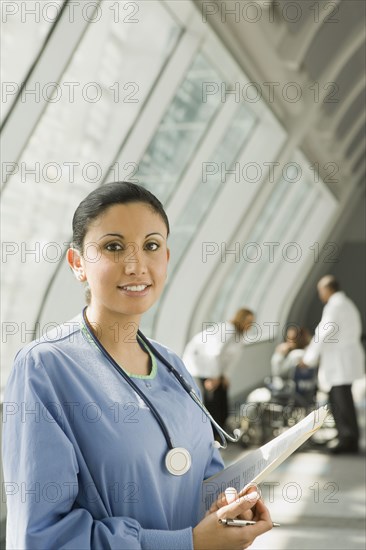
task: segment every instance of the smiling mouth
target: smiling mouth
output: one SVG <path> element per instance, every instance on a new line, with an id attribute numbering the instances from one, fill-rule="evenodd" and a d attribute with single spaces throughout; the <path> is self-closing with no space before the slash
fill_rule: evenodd
<path id="1" fill-rule="evenodd" d="M 139 285 L 132 285 L 118 286 L 117 288 L 130 293 L 142 293 L 149 288 L 150 288 L 151 285 L 148 285 L 143 284 Z"/>

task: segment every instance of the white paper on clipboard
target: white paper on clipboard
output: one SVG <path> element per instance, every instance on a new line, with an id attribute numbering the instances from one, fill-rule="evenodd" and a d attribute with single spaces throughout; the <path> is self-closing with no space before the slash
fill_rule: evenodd
<path id="1" fill-rule="evenodd" d="M 227 468 L 209 478 L 203 482 L 201 508 L 202 516 L 207 511 L 216 499 L 219 494 L 229 487 L 234 487 L 239 492 L 250 482 L 260 483 L 265 480 L 267 476 L 285 460 L 302 444 L 321 427 L 329 411 L 325 405 L 313 411 L 301 421 L 289 429 L 261 447 L 246 455 L 232 464 Z"/>

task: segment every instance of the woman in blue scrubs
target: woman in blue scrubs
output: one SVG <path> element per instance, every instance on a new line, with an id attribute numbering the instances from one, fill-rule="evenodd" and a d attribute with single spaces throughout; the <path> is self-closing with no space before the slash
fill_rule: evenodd
<path id="1" fill-rule="evenodd" d="M 3 460 L 8 511 L 7 526 L 7 549 L 150 549 L 163 550 L 238 549 L 247 548 L 257 536 L 273 527 L 268 511 L 256 492 L 239 498 L 235 494 L 221 495 L 203 519 L 200 514 L 202 481 L 221 470 L 223 464 L 213 439 L 212 428 L 204 414 L 162 360 L 166 360 L 194 386 L 193 381 L 180 359 L 170 350 L 154 341 L 160 357 L 153 353 L 138 333 L 141 317 L 159 298 L 165 283 L 169 258 L 167 244 L 169 222 L 161 204 L 154 195 L 138 185 L 118 182 L 104 185 L 90 193 L 79 205 L 73 217 L 73 242 L 66 258 L 77 279 L 88 284 L 88 304 L 85 310 L 73 319 L 27 345 L 18 354 L 6 389 L 4 408 Z M 243 527 L 228 527 L 219 523 L 219 518 L 254 518 L 257 524 Z M 167 440 L 176 456 L 169 458 Z"/>

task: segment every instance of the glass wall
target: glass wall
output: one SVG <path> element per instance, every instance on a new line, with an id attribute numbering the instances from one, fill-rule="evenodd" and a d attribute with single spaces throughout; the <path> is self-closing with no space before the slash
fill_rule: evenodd
<path id="1" fill-rule="evenodd" d="M 170 245 L 172 252 L 172 258 L 170 264 L 170 281 L 174 274 L 181 259 L 194 238 L 196 232 L 205 217 L 209 212 L 215 200 L 219 200 L 219 195 L 222 184 L 222 174 L 218 171 L 205 181 L 198 181 L 190 195 L 185 208 L 175 222 L 170 239 Z M 218 165 L 224 164 L 229 172 L 233 166 L 240 154 L 254 129 L 257 118 L 247 105 L 240 105 L 234 113 L 229 126 L 208 162 Z"/>
<path id="2" fill-rule="evenodd" d="M 212 303 L 208 316 L 214 323 L 230 317 L 238 307 L 247 307 L 254 311 L 258 322 L 272 320 L 279 314 L 273 309 L 267 307 L 275 294 L 285 301 L 289 290 L 292 286 L 291 281 L 295 284 L 299 266 L 308 264 L 313 257 L 314 243 L 311 239 L 313 235 L 321 235 L 322 228 L 331 218 L 336 204 L 320 179 L 311 169 L 304 155 L 296 150 L 292 159 L 286 164 L 281 176 L 259 210 L 252 227 L 248 230 L 244 239 L 238 238 L 227 247 L 232 251 L 237 244 L 238 253 L 234 260 L 228 259 L 230 266 L 222 280 L 219 292 Z M 313 218 L 321 210 L 322 221 L 314 224 Z M 264 338 L 270 334 L 263 331 Z"/>
<path id="3" fill-rule="evenodd" d="M 76 206 L 87 193 L 103 182 L 111 168 L 117 172 L 114 179 L 126 179 L 134 167 L 128 162 L 115 168 L 114 161 L 126 138 L 177 43 L 181 34 L 181 27 L 159 1 L 144 2 L 138 11 L 139 24 L 127 24 L 126 18 L 117 17 L 112 9 L 104 9 L 99 20 L 88 25 L 58 85 L 48 89 L 48 100 L 42 115 L 4 189 L 2 200 L 2 233 L 6 255 L 2 268 L 2 319 L 16 323 L 20 331 L 6 342 L 4 363 L 10 366 L 14 352 L 32 336 L 32 330 L 55 273 L 64 261 L 64 254 L 71 237 L 71 218 Z M 35 49 L 25 54 L 29 62 L 36 53 Z M 75 28 L 66 20 L 65 34 Z M 18 72 L 13 78 L 22 78 Z"/>
<path id="4" fill-rule="evenodd" d="M 39 56 L 50 32 L 61 12 L 65 0 L 54 0 L 45 6 L 37 0 L 11 2 L 4 0 L 1 7 L 2 15 L 0 21 L 1 38 L 0 59 L 0 78 L 3 88 L 6 92 L 6 97 L 2 99 L 1 105 L 0 122 L 2 124 L 23 84 L 29 71 Z"/>
<path id="5" fill-rule="evenodd" d="M 138 174 L 142 184 L 155 193 L 165 205 L 171 196 L 175 192 L 183 172 L 190 160 L 202 137 L 207 131 L 212 118 L 221 105 L 217 97 L 209 96 L 207 101 L 202 102 L 202 86 L 205 81 L 219 83 L 222 79 L 201 53 L 198 53 L 194 59 L 163 119 L 160 124 L 138 167 Z"/>

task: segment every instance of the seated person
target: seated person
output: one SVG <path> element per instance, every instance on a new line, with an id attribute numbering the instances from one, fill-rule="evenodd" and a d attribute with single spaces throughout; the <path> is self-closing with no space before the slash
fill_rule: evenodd
<path id="1" fill-rule="evenodd" d="M 302 361 L 305 351 L 311 340 L 311 332 L 306 328 L 300 328 L 295 326 L 291 326 L 287 329 L 285 341 L 277 346 L 271 360 L 271 367 L 272 375 L 276 384 L 280 386 L 283 380 L 290 380 L 294 382 L 294 388 L 296 400 L 298 405 L 310 405 L 315 397 L 317 368 L 301 368 L 299 365 Z"/>
<path id="2" fill-rule="evenodd" d="M 285 341 L 277 346 L 271 360 L 271 366 L 272 376 L 278 376 L 282 378 L 293 378 L 294 372 L 294 368 L 299 364 L 303 357 L 305 352 L 305 349 L 311 340 L 311 335 L 309 330 L 305 328 L 300 328 L 295 326 L 291 326 L 287 329 Z"/>

